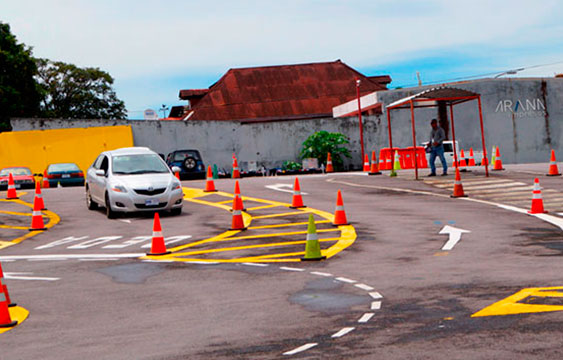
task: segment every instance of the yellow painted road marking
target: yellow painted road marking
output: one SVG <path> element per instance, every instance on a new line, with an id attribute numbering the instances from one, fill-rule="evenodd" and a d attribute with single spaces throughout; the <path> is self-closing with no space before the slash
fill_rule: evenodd
<path id="1" fill-rule="evenodd" d="M 260 226 L 250 227 L 248 228 L 249 230 L 264 229 L 274 228 L 285 227 L 308 225 L 308 222 L 298 222 L 294 223 L 289 223 L 270 225 Z M 328 220 L 321 220 L 319 221 L 315 221 L 315 224 L 326 223 L 330 223 L 330 221 Z"/>
<path id="2" fill-rule="evenodd" d="M 299 211 L 282 213 L 273 214 L 257 216 L 253 216 L 254 219 L 261 219 L 270 218 L 281 217 L 297 215 L 306 214 L 312 210 L 308 208 L 304 209 Z"/>
<path id="3" fill-rule="evenodd" d="M 235 230 L 224 232 L 216 236 L 167 249 L 172 253 L 164 256 L 145 256 L 140 259 L 192 262 L 293 262 L 300 261 L 299 256 L 304 255 L 304 250 L 299 252 L 250 255 L 243 257 L 236 257 L 236 252 L 243 250 L 262 249 L 260 248 L 270 249 L 295 245 L 304 245 L 306 240 L 291 241 L 226 247 L 213 249 L 209 248 L 199 250 L 194 247 L 202 245 L 212 246 L 213 243 L 257 239 L 275 238 L 285 236 L 306 234 L 306 231 L 251 235 L 245 236 L 241 235 L 235 236 L 242 231 Z M 357 236 L 353 226 L 346 225 L 331 229 L 321 229 L 317 232 L 340 232 L 340 236 L 320 239 L 321 243 L 336 242 L 327 248 L 321 250 L 323 255 L 329 258 L 353 244 Z M 334 218 L 333 214 L 310 208 L 306 208 L 298 211 L 260 216 L 252 216 L 246 212 L 242 213 L 245 220 L 245 226 L 258 219 L 280 217 L 312 213 L 324 219 L 316 222 L 321 223 L 333 222 Z M 210 194 L 198 189 L 183 188 L 185 201 L 216 207 L 225 210 L 230 210 L 230 206 L 215 202 L 199 199 Z M 243 197 L 250 201 L 266 204 L 255 208 L 283 207 L 288 208 L 290 204 L 250 197 Z M 307 223 L 287 223 L 281 224 L 251 227 L 255 229 L 263 229 L 301 225 Z M 193 258 L 193 256 L 211 254 L 228 255 L 230 251 L 235 253 L 231 258 Z M 233 194 L 221 192 L 215 192 L 211 194 L 232 198 Z"/>
<path id="4" fill-rule="evenodd" d="M 22 242 L 23 241 L 29 238 L 37 235 L 45 231 L 43 230 L 39 231 L 35 231 L 29 232 L 24 235 L 9 241 L 0 241 L 0 249 L 6 248 Z M 42 216 L 48 218 L 49 220 L 45 227 L 47 229 L 51 228 L 60 222 L 60 217 L 55 213 L 51 211 L 47 210 L 42 210 Z M 33 204 L 24 201 L 20 199 L 10 200 L 1 199 L 1 200 L 19 204 L 33 209 Z M 18 230 L 28 230 L 28 227 L 12 226 L 8 226 L 8 228 Z M 26 216 L 30 216 L 32 214 L 12 212 L 18 217 L 21 214 Z M 5 226 L 0 226 L 1 229 Z M 10 213 L 9 211 L 4 213 Z"/>
<path id="5" fill-rule="evenodd" d="M 23 230 L 27 230 L 30 228 L 28 227 L 18 226 L 4 225 L 0 225 L 0 229 L 6 229 Z"/>
<path id="6" fill-rule="evenodd" d="M 265 209 L 277 207 L 281 206 L 280 205 L 274 204 L 272 205 L 268 205 L 253 207 L 248 208 L 247 211 L 255 211 Z"/>
<path id="7" fill-rule="evenodd" d="M 529 297 L 540 298 L 563 298 L 563 286 L 557 287 L 533 288 L 526 288 L 513 295 L 510 296 L 483 309 L 470 316 L 473 317 L 496 316 L 503 315 L 510 315 L 526 313 L 533 313 L 557 311 L 563 311 L 563 305 L 552 305 L 534 304 L 522 303 L 522 301 Z"/>
<path id="8" fill-rule="evenodd" d="M 226 201 L 217 202 L 217 204 L 232 204 L 233 200 L 224 200 Z"/>
<path id="9" fill-rule="evenodd" d="M 26 320 L 29 315 L 29 311 L 28 310 L 24 308 L 19 306 L 14 306 L 16 307 L 10 307 L 9 310 L 10 316 L 13 322 L 14 321 L 18 321 L 17 325 L 16 325 L 12 327 L 4 328 L 0 328 L 0 334 L 11 330 L 22 323 L 22 322 Z"/>

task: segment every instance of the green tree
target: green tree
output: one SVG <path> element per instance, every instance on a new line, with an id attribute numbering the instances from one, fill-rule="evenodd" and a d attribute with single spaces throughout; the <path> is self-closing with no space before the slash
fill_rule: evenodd
<path id="1" fill-rule="evenodd" d="M 336 170 L 343 170 L 343 162 L 341 155 L 345 156 L 349 158 L 351 157 L 349 150 L 342 145 L 350 143 L 346 136 L 341 133 L 330 133 L 326 131 L 319 131 L 308 137 L 303 143 L 303 147 L 300 154 L 301 158 L 317 158 L 320 164 L 326 164 L 327 154 L 331 153 L 333 165 Z"/>
<path id="2" fill-rule="evenodd" d="M 24 44 L 18 43 L 16 38 L 11 32 L 10 25 L 0 22 L 0 132 L 10 130 L 9 117 L 29 117 L 36 116 L 39 108 L 40 94 L 36 83 L 34 77 L 37 72 L 37 68 L 33 58 L 31 48 L 26 47 Z"/>
<path id="3" fill-rule="evenodd" d="M 42 97 L 40 107 L 42 116 L 53 118 L 75 118 L 86 119 L 90 118 L 113 119 L 126 119 L 126 110 L 124 102 L 117 98 L 116 94 L 112 87 L 114 80 L 108 73 L 97 68 L 80 68 L 72 64 L 50 61 L 46 59 L 37 59 L 38 74 L 37 80 L 42 92 Z"/>

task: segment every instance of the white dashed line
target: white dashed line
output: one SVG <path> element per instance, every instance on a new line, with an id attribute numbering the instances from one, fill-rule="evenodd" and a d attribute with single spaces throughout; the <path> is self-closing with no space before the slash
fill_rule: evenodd
<path id="1" fill-rule="evenodd" d="M 374 299 L 380 299 L 384 297 L 378 292 L 370 292 L 369 295 Z"/>
<path id="2" fill-rule="evenodd" d="M 374 315 L 374 313 L 364 313 L 360 319 L 359 318 L 358 323 L 367 323 Z"/>
<path id="3" fill-rule="evenodd" d="M 333 338 L 338 338 L 343 336 L 349 333 L 355 329 L 355 327 L 346 327 L 344 328 L 343 328 L 331 336 Z"/>
<path id="4" fill-rule="evenodd" d="M 309 343 L 304 345 L 290 351 L 283 353 L 283 355 L 292 355 L 305 351 L 314 347 L 318 345 L 318 343 Z"/>
<path id="5" fill-rule="evenodd" d="M 289 267 L 280 267 L 281 270 L 290 271 L 301 272 L 305 271 L 305 269 Z"/>
<path id="6" fill-rule="evenodd" d="M 268 264 L 256 263 L 242 263 L 242 265 L 252 266 L 261 267 L 265 267 L 269 266 Z"/>
<path id="7" fill-rule="evenodd" d="M 329 273 L 319 272 L 313 271 L 315 272 L 311 272 L 311 274 L 321 276 L 328 277 L 332 277 L 333 275 Z"/>
<path id="8" fill-rule="evenodd" d="M 117 258 L 85 258 L 81 259 L 77 259 L 80 261 L 115 261 L 120 260 Z"/>
<path id="9" fill-rule="evenodd" d="M 374 288 L 365 284 L 360 283 L 358 284 L 353 285 L 363 290 L 370 291 L 374 290 Z"/>
<path id="10" fill-rule="evenodd" d="M 374 310 L 379 310 L 381 307 L 381 301 L 373 301 L 371 304 L 371 309 Z"/>
<path id="11" fill-rule="evenodd" d="M 335 279 L 335 280 L 347 283 L 352 284 L 356 283 L 357 281 L 350 279 L 342 277 L 338 277 L 336 278 Z"/>

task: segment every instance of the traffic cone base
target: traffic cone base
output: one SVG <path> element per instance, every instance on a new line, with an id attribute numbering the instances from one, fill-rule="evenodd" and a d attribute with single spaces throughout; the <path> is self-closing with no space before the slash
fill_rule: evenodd
<path id="1" fill-rule="evenodd" d="M 309 219 L 306 242 L 305 252 L 305 256 L 301 258 L 301 261 L 319 261 L 327 258 L 321 254 L 320 244 L 319 242 L 314 219 L 313 214 L 309 214 Z"/>
<path id="2" fill-rule="evenodd" d="M 160 222 L 160 218 L 158 212 L 155 212 L 154 216 L 153 227 L 152 240 L 150 252 L 147 253 L 148 256 L 159 256 L 169 254 L 172 252 L 167 251 L 163 236 Z"/>

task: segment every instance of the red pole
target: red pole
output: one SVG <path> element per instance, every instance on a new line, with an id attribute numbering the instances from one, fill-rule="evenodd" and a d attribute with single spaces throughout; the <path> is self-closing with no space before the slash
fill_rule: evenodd
<path id="1" fill-rule="evenodd" d="M 361 155 L 362 163 L 364 160 L 364 146 L 363 131 L 362 116 L 361 112 L 360 93 L 360 86 L 361 80 L 357 78 L 356 79 L 356 85 L 357 95 L 358 109 L 359 127 L 360 137 L 361 151 Z"/>
<path id="2" fill-rule="evenodd" d="M 453 110 L 453 106 L 450 102 L 450 116 L 452 124 L 452 129 L 453 143 L 454 159 L 454 163 L 457 164 L 458 164 L 457 152 L 456 147 L 455 129 L 454 118 Z"/>
<path id="3" fill-rule="evenodd" d="M 489 164 L 487 155 L 487 151 L 485 142 L 484 131 L 483 121 L 482 110 L 480 95 L 477 97 L 478 103 L 479 113 L 481 132 L 483 151 L 483 155 L 487 160 L 485 167 L 486 175 L 486 177 L 489 177 L 488 164 Z"/>
<path id="4" fill-rule="evenodd" d="M 390 108 L 388 108 L 386 109 L 387 113 L 388 127 L 389 139 L 389 143 L 392 161 L 393 163 L 394 156 L 392 138 L 391 124 L 390 117 Z"/>
<path id="5" fill-rule="evenodd" d="M 418 180 L 418 165 L 417 161 L 416 140 L 415 124 L 414 119 L 414 104 L 412 100 L 410 101 L 411 117 L 412 134 L 413 140 L 413 148 L 414 156 L 413 156 L 415 164 L 415 179 Z"/>

